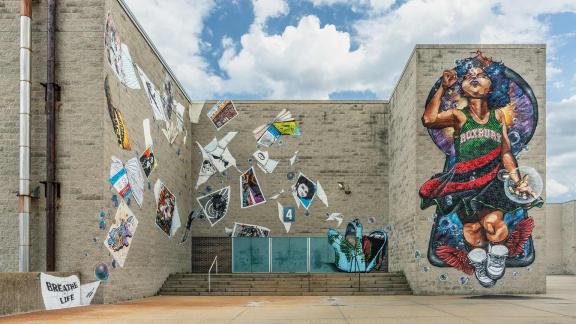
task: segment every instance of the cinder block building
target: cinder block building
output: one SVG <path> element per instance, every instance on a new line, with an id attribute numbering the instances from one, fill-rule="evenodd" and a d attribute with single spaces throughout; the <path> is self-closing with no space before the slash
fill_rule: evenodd
<path id="1" fill-rule="evenodd" d="M 547 208 L 519 208 L 545 199 L 546 150 L 545 131 L 545 45 L 416 45 L 389 100 L 351 101 L 291 100 L 232 100 L 238 114 L 218 130 L 207 114 L 218 101 L 192 102 L 141 27 L 121 0 L 90 1 L 60 0 L 56 9 L 55 76 L 59 89 L 56 111 L 56 177 L 58 184 L 55 226 L 55 271 L 80 273 L 82 281 L 93 281 L 95 267 L 103 262 L 110 266 L 109 279 L 101 285 L 95 301 L 106 303 L 155 295 L 171 273 L 207 272 L 215 256 L 219 256 L 220 272 L 335 272 L 339 269 L 323 267 L 336 256 L 326 237 L 330 227 L 344 234 L 348 223 L 358 218 L 365 235 L 382 228 L 387 235 L 385 257 L 378 271 L 402 272 L 415 294 L 544 293 L 549 261 L 545 251 L 555 247 L 546 244 Z M 19 166 L 19 1 L 5 1 L 0 8 L 1 46 L 0 73 L 2 118 L 0 124 L 2 157 L 0 176 L 4 184 L 0 197 L 0 271 L 18 272 L 19 257 L 18 178 Z M 30 178 L 29 271 L 46 271 L 46 204 L 45 189 L 47 156 L 45 90 L 47 62 L 46 41 L 46 0 L 33 1 L 31 32 Z M 489 181 L 515 185 L 500 199 L 517 199 L 513 208 L 465 207 L 474 199 L 459 193 L 473 190 L 476 198 Z M 301 135 L 282 134 L 270 147 L 258 143 L 254 129 L 273 122 L 284 109 L 293 116 Z M 132 194 L 118 190 L 114 166 L 127 169 L 132 158 L 139 162 L 152 147 L 156 166 L 142 171 L 142 187 L 130 180 Z M 124 246 L 113 252 L 105 246 L 118 209 L 127 207 L 138 221 Z M 201 150 L 229 136 L 225 146 L 234 159 L 224 172 L 208 171 L 208 181 L 198 184 L 206 159 Z M 473 98 L 489 109 L 483 117 L 473 116 L 466 104 L 472 98 L 466 87 L 481 87 L 483 79 L 504 91 L 495 96 L 479 95 Z M 224 214 L 212 219 L 198 199 L 229 187 Z M 512 169 L 503 167 L 507 148 L 522 176 L 529 173 L 532 198 L 513 193 L 518 187 Z M 455 108 L 459 125 L 424 127 L 424 112 L 445 112 Z M 166 231 L 157 202 L 175 196 L 181 227 L 172 222 Z M 461 159 L 465 141 L 488 139 L 496 152 L 488 158 L 482 143 L 473 147 L 470 160 Z M 306 201 L 300 199 L 297 186 L 301 173 L 311 182 L 317 195 Z M 263 171 L 254 153 L 265 150 L 278 164 L 270 174 Z M 258 183 L 245 198 L 241 175 L 252 167 Z M 462 210 L 475 217 L 483 210 L 496 211 L 495 221 L 463 219 Z M 457 172 L 430 191 L 422 189 L 436 174 Z M 204 215 L 191 221 L 190 239 L 181 244 L 191 211 Z M 464 136 L 463 127 L 486 129 L 486 123 L 494 123 L 495 130 L 469 133 L 471 137 Z M 501 274 L 490 274 L 488 263 L 501 258 Z M 237 234 L 244 228 L 263 232 L 247 238 Z M 278 213 L 293 207 L 294 217 L 287 221 Z M 475 263 L 469 253 L 474 250 L 487 257 Z M 169 191 L 154 195 L 158 179 Z M 266 202 L 260 204 L 253 189 L 259 188 Z M 436 205 L 421 209 L 424 199 L 434 200 Z M 497 254 L 495 246 L 506 246 L 506 253 Z M 325 204 L 318 195 L 320 186 L 327 199 Z M 468 240 L 482 234 L 482 244 Z M 536 174 L 524 172 L 522 166 L 532 167 Z M 243 198 L 254 201 L 245 209 Z M 127 251 L 119 262 L 118 251 Z"/>

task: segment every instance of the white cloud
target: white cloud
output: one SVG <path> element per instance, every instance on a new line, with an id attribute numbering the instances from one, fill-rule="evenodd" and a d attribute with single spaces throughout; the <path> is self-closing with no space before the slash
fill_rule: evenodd
<path id="1" fill-rule="evenodd" d="M 351 6 L 354 11 L 358 11 L 363 10 L 368 11 L 368 13 L 376 14 L 384 12 L 390 8 L 397 0 L 308 0 L 313 3 L 313 5 L 318 7 L 325 6 L 342 5 L 346 5 Z"/>
<path id="2" fill-rule="evenodd" d="M 288 26 L 280 35 L 267 35 L 257 23 L 242 37 L 240 50 L 226 52 L 220 61 L 220 66 L 231 78 L 226 82 L 226 88 L 239 93 L 250 93 L 277 99 L 294 98 L 327 99 L 330 93 L 343 90 L 372 91 L 382 98 L 388 96 L 413 46 L 417 43 L 541 43 L 548 41 L 549 31 L 547 24 L 536 19 L 540 14 L 576 10 L 575 1 L 558 1 L 542 4 L 527 4 L 523 1 L 516 0 L 500 2 L 495 0 L 479 1 L 455 0 L 412 0 L 395 9 L 378 16 L 370 16 L 352 25 L 357 33 L 355 41 L 360 46 L 352 51 L 350 47 L 351 37 L 348 33 L 336 30 L 332 25 L 323 26 L 316 16 L 305 16 L 294 26 Z M 369 2 L 365 0 L 309 0 L 320 7 L 345 2 L 350 5 Z M 561 71 L 549 62 L 548 71 L 551 77 Z M 391 5 L 393 1 L 379 2 L 384 7 Z M 493 9 L 498 4 L 498 10 Z"/>
<path id="3" fill-rule="evenodd" d="M 566 193 L 570 190 L 567 186 L 561 183 L 554 179 L 550 179 L 547 181 L 546 188 L 546 193 L 548 197 L 552 198 L 557 197 Z"/>
<path id="4" fill-rule="evenodd" d="M 201 98 L 214 91 L 219 91 L 220 79 L 208 72 L 208 64 L 201 55 L 201 49 L 210 48 L 211 44 L 203 43 L 200 38 L 204 25 L 203 21 L 215 6 L 215 0 L 197 0 L 193 1 L 181 0 L 160 1 L 154 0 L 125 0 L 125 1 L 144 29 L 192 98 Z M 161 82 L 163 79 L 154 81 Z"/>
<path id="5" fill-rule="evenodd" d="M 553 78 L 557 75 L 559 75 L 562 71 L 561 69 L 556 67 L 551 64 L 553 63 L 548 62 L 546 68 L 546 77 L 547 81 L 553 80 Z"/>
<path id="6" fill-rule="evenodd" d="M 289 6 L 285 0 L 253 0 L 252 2 L 254 7 L 255 23 L 257 25 L 262 25 L 266 23 L 267 18 L 271 18 L 281 16 L 288 14 L 289 10 Z"/>
<path id="7" fill-rule="evenodd" d="M 576 146 L 575 142 L 576 136 L 576 104 L 576 95 L 559 101 L 548 103 L 546 116 L 547 124 L 547 168 L 548 184 L 552 181 L 562 184 L 563 187 L 554 184 L 547 189 L 553 192 L 547 192 L 551 197 L 561 195 L 564 187 L 568 188 L 566 192 L 576 193 Z"/>
<path id="8" fill-rule="evenodd" d="M 308 0 L 318 6 L 341 5 L 366 8 L 372 13 L 353 23 L 354 37 L 332 25 L 322 25 L 318 18 L 310 15 L 301 17 L 296 26 L 288 26 L 279 34 L 267 35 L 265 26 L 267 19 L 288 14 L 290 10 L 286 0 L 253 0 L 255 20 L 247 33 L 235 45 L 231 38 L 222 38 L 223 53 L 219 60 L 220 67 L 230 79 L 223 79 L 209 72 L 209 66 L 200 53 L 200 49 L 209 50 L 217 45 L 204 43 L 200 39 L 204 19 L 215 6 L 214 0 L 187 1 L 127 0 L 157 46 L 192 96 L 212 97 L 224 91 L 278 99 L 298 98 L 325 99 L 331 93 L 339 91 L 371 91 L 381 98 L 387 98 L 409 54 L 416 43 L 549 43 L 548 77 L 552 78 L 561 71 L 554 64 L 554 41 L 547 24 L 537 18 L 541 15 L 576 10 L 576 0 L 543 1 L 501 0 L 470 1 L 466 0 L 411 0 L 391 10 L 394 0 Z M 351 51 L 351 42 L 358 46 Z"/>
<path id="9" fill-rule="evenodd" d="M 334 25 L 327 25 L 321 28 L 319 19 L 314 16 L 307 16 L 302 18 L 296 27 L 288 26 L 281 35 L 268 35 L 260 29 L 255 29 L 241 37 L 242 49 L 237 53 L 227 50 L 220 61 L 220 65 L 231 78 L 226 83 L 226 87 L 229 91 L 255 93 L 259 94 L 265 97 L 280 98 L 328 98 L 328 94 L 336 89 L 347 89 L 357 87 L 357 81 L 362 82 L 361 78 L 351 77 L 357 67 L 362 64 L 364 54 L 360 51 L 350 52 L 350 39 L 349 34 L 337 31 Z"/>

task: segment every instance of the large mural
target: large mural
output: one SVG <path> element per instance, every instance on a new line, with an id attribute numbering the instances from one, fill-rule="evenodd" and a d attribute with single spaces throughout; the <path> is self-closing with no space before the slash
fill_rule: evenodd
<path id="1" fill-rule="evenodd" d="M 487 288 L 493 287 L 509 267 L 524 267 L 533 263 L 535 256 L 532 234 L 535 222 L 528 214 L 529 209 L 542 206 L 543 201 L 540 197 L 543 185 L 540 175 L 533 167 L 519 166 L 520 154 L 528 149 L 528 144 L 536 129 L 538 108 L 536 99 L 529 85 L 516 72 L 478 51 L 475 56 L 457 60 L 454 68 L 445 70 L 433 86 L 426 101 L 422 122 L 435 144 L 446 156 L 443 170 L 424 183 L 419 190 L 422 210 L 433 206 L 436 210 L 435 219 L 429 242 L 428 258 L 432 265 L 440 267 L 453 267 L 470 275 L 474 274 L 480 284 Z"/>

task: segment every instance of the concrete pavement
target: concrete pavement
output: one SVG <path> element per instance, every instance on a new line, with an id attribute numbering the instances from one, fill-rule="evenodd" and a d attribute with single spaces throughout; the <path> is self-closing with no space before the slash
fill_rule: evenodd
<path id="1" fill-rule="evenodd" d="M 115 305 L 96 305 L 72 309 L 52 311 L 45 311 L 0 318 L 0 322 L 25 323 L 137 323 L 151 322 L 162 323 L 312 323 L 424 323 L 428 324 L 471 323 L 576 323 L 576 276 L 548 276 L 548 291 L 547 295 L 483 296 L 379 296 L 319 297 L 179 297 L 157 296 Z"/>

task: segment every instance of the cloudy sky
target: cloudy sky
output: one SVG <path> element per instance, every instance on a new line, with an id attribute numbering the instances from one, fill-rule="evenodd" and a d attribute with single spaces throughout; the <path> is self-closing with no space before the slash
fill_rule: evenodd
<path id="1" fill-rule="evenodd" d="M 486 0 L 480 1 L 458 0 L 172 0 L 125 0 L 137 18 L 193 99 L 219 98 L 250 99 L 387 99 L 414 45 L 418 43 L 546 43 L 548 47 L 547 77 L 548 175 L 547 190 L 548 202 L 558 202 L 576 199 L 576 0 Z"/>

